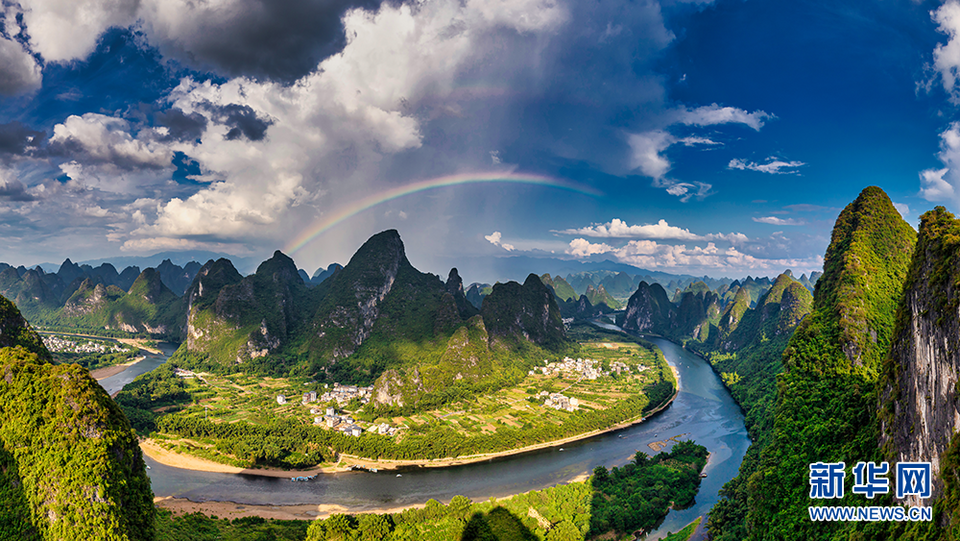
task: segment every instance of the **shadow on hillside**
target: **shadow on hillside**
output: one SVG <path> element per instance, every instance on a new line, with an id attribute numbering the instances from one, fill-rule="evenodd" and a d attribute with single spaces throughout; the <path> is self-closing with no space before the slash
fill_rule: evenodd
<path id="1" fill-rule="evenodd" d="M 533 541 L 538 538 L 522 523 L 520 519 L 503 507 L 498 506 L 487 513 L 474 513 L 468 522 L 461 537 L 461 541 Z"/>

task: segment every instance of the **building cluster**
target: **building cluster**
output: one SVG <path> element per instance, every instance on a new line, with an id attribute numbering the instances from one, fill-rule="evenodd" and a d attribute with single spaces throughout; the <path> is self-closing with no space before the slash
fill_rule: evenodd
<path id="1" fill-rule="evenodd" d="M 611 372 L 603 370 L 599 361 L 588 359 L 564 357 L 561 361 L 551 362 L 544 360 L 545 366 L 541 366 L 529 371 L 529 375 L 535 375 L 538 371 L 544 375 L 550 376 L 566 372 L 576 374 L 587 379 L 594 380 L 600 377 L 610 375 Z M 623 363 L 615 360 L 610 366 L 618 373 L 625 371 L 629 373 L 629 367 Z"/>
<path id="2" fill-rule="evenodd" d="M 318 408 L 313 408 L 309 411 L 315 415 L 314 420 L 315 425 L 325 426 L 326 428 L 339 430 L 345 434 L 358 437 L 362 434 L 363 430 L 349 414 L 337 414 L 335 407 L 327 407 L 324 412 Z M 377 425 L 371 425 L 367 430 L 372 433 L 392 436 L 396 434 L 397 429 L 385 423 Z"/>
<path id="3" fill-rule="evenodd" d="M 397 431 L 397 427 L 392 427 L 386 423 L 382 423 L 378 425 L 372 425 L 368 430 L 373 433 L 383 435 L 387 435 L 391 436 L 395 435 Z"/>
<path id="4" fill-rule="evenodd" d="M 577 410 L 579 406 L 579 401 L 575 398 L 568 397 L 560 393 L 549 393 L 546 391 L 542 391 L 537 396 L 538 399 L 545 399 L 543 405 L 547 407 L 559 410 L 564 410 L 570 412 Z"/>
<path id="5" fill-rule="evenodd" d="M 342 385 L 334 382 L 332 390 L 323 393 L 320 397 L 320 402 L 336 401 L 341 407 L 355 398 L 359 398 L 363 404 L 369 403 L 373 388 L 372 386 L 365 387 L 361 387 L 354 385 Z"/>
<path id="6" fill-rule="evenodd" d="M 612 361 L 610 364 L 610 372 L 618 374 L 625 373 L 630 374 L 631 370 L 628 365 L 620 361 Z M 642 371 L 646 368 L 641 365 L 637 366 L 638 371 Z"/>
<path id="7" fill-rule="evenodd" d="M 43 335 L 42 340 L 47 349 L 53 352 L 94 353 L 106 354 L 126 351 L 126 348 L 118 344 L 110 345 L 104 342 L 86 341 L 75 341 L 52 335 Z"/>
<path id="8" fill-rule="evenodd" d="M 175 366 L 174 370 L 174 374 L 178 377 L 184 378 L 185 379 L 198 377 L 197 374 L 189 370 L 186 370 Z"/>

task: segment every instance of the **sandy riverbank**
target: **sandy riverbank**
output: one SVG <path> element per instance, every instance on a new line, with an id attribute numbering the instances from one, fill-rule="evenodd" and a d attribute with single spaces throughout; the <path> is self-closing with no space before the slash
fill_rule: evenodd
<path id="1" fill-rule="evenodd" d="M 294 476 L 309 476 L 321 473 L 333 473 L 347 471 L 349 466 L 355 465 L 369 469 L 388 470 L 404 467 L 420 467 L 439 468 L 456 466 L 527 453 L 548 448 L 557 447 L 607 433 L 617 431 L 642 422 L 668 407 L 678 395 L 676 390 L 674 395 L 664 404 L 644 416 L 623 422 L 613 426 L 557 440 L 499 452 L 439 459 L 403 460 L 371 459 L 344 454 L 340 454 L 340 462 L 335 466 L 322 467 L 304 471 L 295 471 L 266 468 L 260 469 L 248 469 L 222 464 L 209 460 L 164 449 L 151 440 L 142 440 L 140 446 L 144 453 L 158 463 L 177 468 L 218 473 L 239 473 L 272 477 L 288 478 Z"/>
<path id="2" fill-rule="evenodd" d="M 128 338 L 117 338 L 116 340 L 119 342 L 139 348 L 139 349 L 147 351 L 153 354 L 162 354 L 162 350 L 161 352 L 157 347 L 146 346 L 147 340 L 142 339 Z"/>
<path id="3" fill-rule="evenodd" d="M 243 468 L 220 463 L 194 456 L 170 451 L 159 446 L 152 439 L 140 440 L 140 447 L 144 454 L 158 463 L 177 468 L 198 471 L 217 473 L 244 474 L 256 475 L 268 477 L 289 478 L 296 476 L 311 476 L 320 473 L 333 473 L 339 471 L 347 471 L 346 468 L 329 467 L 295 471 L 270 468 L 254 469 Z"/>
<path id="4" fill-rule="evenodd" d="M 133 360 L 123 364 L 96 369 L 90 372 L 90 375 L 96 380 L 102 380 L 121 373 L 134 364 L 144 359 L 144 357 L 140 356 Z"/>
<path id="5" fill-rule="evenodd" d="M 420 504 L 405 506 L 375 506 L 352 508 L 328 504 L 280 505 L 276 506 L 239 504 L 232 502 L 207 501 L 198 503 L 182 498 L 165 497 L 154 499 L 154 503 L 159 507 L 170 510 L 178 515 L 198 512 L 223 519 L 233 519 L 242 517 L 255 516 L 269 519 L 292 520 L 313 520 L 319 518 L 326 518 L 333 514 L 340 513 L 358 514 L 363 513 L 395 513 L 411 508 L 422 508 L 426 504 Z"/>

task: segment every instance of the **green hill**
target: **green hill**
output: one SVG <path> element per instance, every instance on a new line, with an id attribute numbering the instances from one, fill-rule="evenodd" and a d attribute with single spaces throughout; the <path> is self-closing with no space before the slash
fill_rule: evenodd
<path id="1" fill-rule="evenodd" d="M 544 284 L 552 288 L 557 297 L 562 301 L 575 300 L 578 298 L 573 288 L 563 277 L 559 276 L 552 278 L 550 274 L 544 274 L 540 277 Z"/>
<path id="2" fill-rule="evenodd" d="M 785 350 L 783 360 L 785 371 L 779 381 L 771 443 L 763 450 L 759 466 L 746 485 L 750 508 L 743 522 L 746 531 L 712 520 L 718 539 L 753 539 L 794 538 L 819 539 L 848 538 L 844 533 L 856 523 L 811 523 L 806 509 L 810 504 L 807 476 L 810 463 L 844 461 L 850 465 L 860 461 L 879 461 L 876 383 L 881 361 L 888 351 L 893 331 L 895 313 L 913 252 L 916 235 L 880 188 L 868 187 L 842 211 L 837 220 L 825 258 L 824 273 L 816 285 L 812 313 L 801 322 Z M 874 505 L 864 498 L 848 493 L 837 505 Z"/>
<path id="3" fill-rule="evenodd" d="M 35 333 L 26 326 L 18 312 L 6 299 L 0 298 L 0 343 L 7 347 L 0 349 L 0 429 L 0 540 L 87 540 L 91 539 L 150 540 L 154 537 L 154 506 L 144 463 L 135 436 L 122 412 L 85 370 L 77 365 L 53 365 Z"/>

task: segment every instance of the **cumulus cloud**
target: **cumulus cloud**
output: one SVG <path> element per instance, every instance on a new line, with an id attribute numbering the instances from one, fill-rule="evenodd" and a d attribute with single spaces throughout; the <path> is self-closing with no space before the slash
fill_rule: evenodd
<path id="1" fill-rule="evenodd" d="M 17 7 L 28 30 L 31 48 L 49 62 L 64 62 L 86 58 L 95 49 L 99 36 L 110 27 L 127 27 L 137 22 L 150 43 L 158 47 L 163 54 L 198 69 L 211 69 L 224 76 L 245 76 L 291 83 L 316 69 L 320 61 L 340 51 L 346 42 L 342 18 L 352 8 L 376 10 L 381 0 L 213 0 L 201 2 L 186 0 L 20 0 Z M 0 57 L 5 48 L 0 44 Z"/>
<path id="2" fill-rule="evenodd" d="M 795 161 L 783 162 L 772 157 L 767 159 L 767 163 L 761 164 L 750 162 L 740 159 L 732 159 L 728 165 L 728 169 L 748 170 L 771 174 L 797 174 L 796 168 L 803 166 L 805 162 Z"/>
<path id="3" fill-rule="evenodd" d="M 488 34 L 508 28 L 515 32 L 550 32 L 567 17 L 562 6 L 537 0 L 514 2 L 427 3 L 417 7 L 383 5 L 378 12 L 348 11 L 342 20 L 348 35 L 343 51 L 322 61 L 317 69 L 291 86 L 239 77 L 222 83 L 184 79 L 168 98 L 179 120 L 200 114 L 208 123 L 193 122 L 194 130 L 169 147 L 197 161 L 206 179 L 218 180 L 190 196 L 174 198 L 159 205 L 156 220 L 134 230 L 133 237 L 171 238 L 208 236 L 246 241 L 267 234 L 263 225 L 296 224 L 297 217 L 311 214 L 291 212 L 301 206 L 331 208 L 369 192 L 374 181 L 383 177 L 383 162 L 395 154 L 420 148 L 423 141 L 422 125 L 427 119 L 407 113 L 438 94 L 454 92 L 460 68 L 476 61 Z M 451 21 L 462 21 L 463 32 L 448 32 Z"/>
<path id="4" fill-rule="evenodd" d="M 806 224 L 803 221 L 790 218 L 784 219 L 774 216 L 768 216 L 764 217 L 754 217 L 751 219 L 755 222 L 768 224 L 782 226 L 797 226 Z"/>
<path id="5" fill-rule="evenodd" d="M 940 151 L 937 157 L 945 167 L 925 170 L 920 173 L 921 186 L 920 195 L 930 202 L 956 201 L 960 184 L 960 123 L 953 122 L 940 135 Z"/>
<path id="6" fill-rule="evenodd" d="M 736 247 L 721 248 L 711 241 L 704 246 L 690 246 L 659 243 L 653 240 L 633 240 L 618 249 L 603 243 L 595 244 L 581 238 L 570 242 L 566 253 L 575 257 L 583 258 L 599 254 L 611 254 L 621 262 L 647 269 L 660 269 L 668 271 L 697 272 L 712 271 L 725 272 L 731 274 L 762 271 L 779 272 L 787 268 L 807 270 L 818 270 L 822 268 L 823 258 L 818 255 L 808 258 L 763 258 L 744 253 Z"/>
<path id="7" fill-rule="evenodd" d="M 18 0 L 23 21 L 30 38 L 29 42 L 33 51 L 40 54 L 46 62 L 63 62 L 86 58 L 95 48 L 100 35 L 112 26 L 127 27 L 136 20 L 140 0 Z"/>
<path id="8" fill-rule="evenodd" d="M 167 132 L 161 138 L 165 140 L 186 141 L 195 141 L 200 138 L 208 124 L 207 117 L 195 112 L 188 115 L 181 110 L 176 108 L 172 108 L 168 110 L 155 115 L 155 119 L 158 124 L 166 128 Z"/>
<path id="9" fill-rule="evenodd" d="M 902 217 L 906 218 L 910 211 L 908 204 L 898 203 L 894 202 L 893 204 L 896 209 L 901 215 Z"/>
<path id="10" fill-rule="evenodd" d="M 352 8 L 377 9 L 380 0 L 214 0 L 202 2 L 187 0 L 144 0 L 139 14 L 149 41 L 158 46 L 163 54 L 177 59 L 196 68 L 211 69 L 228 76 L 245 76 L 291 83 L 316 69 L 320 61 L 340 51 L 346 43 L 341 17 Z"/>
<path id="11" fill-rule="evenodd" d="M 512 251 L 516 248 L 510 244 L 506 244 L 501 242 L 502 235 L 499 231 L 495 231 L 490 235 L 483 236 L 487 241 L 494 245 L 502 248 L 508 251 Z"/>
<path id="12" fill-rule="evenodd" d="M 615 218 L 605 224 L 594 224 L 588 227 L 553 231 L 557 233 L 575 235 L 581 235 L 598 238 L 634 238 L 668 240 L 725 240 L 731 242 L 745 242 L 749 239 L 741 233 L 697 235 L 686 229 L 669 225 L 667 221 L 662 219 L 655 224 L 641 225 L 630 225 L 619 219 Z"/>
<path id="13" fill-rule="evenodd" d="M 0 94 L 10 96 L 38 89 L 40 88 L 42 81 L 41 67 L 23 46 L 14 40 L 8 39 L 0 34 Z"/>
<path id="14" fill-rule="evenodd" d="M 944 90 L 950 95 L 950 99 L 955 103 L 960 102 L 960 88 L 957 87 L 958 77 L 960 77 L 960 36 L 960 4 L 956 1 L 948 1 L 931 13 L 932 18 L 938 25 L 938 30 L 948 36 L 947 44 L 938 44 L 933 53 L 934 67 L 940 76 Z"/>
<path id="15" fill-rule="evenodd" d="M 29 149 L 35 148 L 40 144 L 44 137 L 44 132 L 34 130 L 17 121 L 13 121 L 6 124 L 0 124 L 0 156 L 4 155 L 13 156 L 26 154 Z"/>
<path id="16" fill-rule="evenodd" d="M 50 141 L 50 149 L 52 153 L 68 154 L 75 159 L 90 163 L 108 164 L 123 169 L 169 167 L 173 156 L 171 149 L 156 141 L 155 133 L 147 130 L 143 133 L 146 137 L 139 138 L 131 135 L 131 124 L 123 119 L 95 113 L 87 113 L 82 116 L 71 115 L 62 123 L 55 126 Z"/>
<path id="17" fill-rule="evenodd" d="M 462 2 L 382 3 L 378 0 L 211 0 L 200 2 L 185 0 L 25 0 L 19 4 L 28 44 L 19 48 L 49 63 L 87 58 L 105 29 L 114 26 L 133 28 L 137 42 L 191 67 L 214 70 L 216 76 L 188 76 L 159 102 L 164 112 L 107 107 L 64 119 L 53 128 L 45 157 L 83 197 L 83 205 L 69 211 L 85 219 L 114 220 L 108 238 L 129 250 L 258 243 L 276 246 L 277 240 L 361 197 L 404 182 L 515 162 L 515 156 L 551 155 L 569 159 L 594 159 L 605 172 L 624 175 L 627 164 L 654 179 L 654 185 L 686 201 L 713 193 L 710 183 L 668 179 L 671 164 L 665 153 L 672 144 L 708 149 L 721 143 L 695 133 L 697 127 L 738 123 L 757 129 L 772 116 L 718 105 L 665 110 L 663 81 L 652 67 L 673 38 L 657 2 L 587 4 L 537 0 L 467 0 Z M 35 140 L 44 134 L 19 131 L 9 146 L 11 155 L 34 153 Z M 35 176 L 25 190 L 47 190 L 45 197 L 69 197 L 53 183 L 37 185 Z M 627 111 L 649 111 L 649 118 L 630 118 Z M 369 215 L 356 234 L 380 219 Z M 136 198 L 150 203 L 121 211 Z M 564 126 L 532 126 L 542 119 Z M 519 125 L 529 136 L 516 138 Z M 6 144 L 0 127 L 0 154 Z"/>
<path id="18" fill-rule="evenodd" d="M 10 171 L 4 170 L 0 170 L 0 200 L 20 202 L 26 202 L 35 200 L 35 197 L 28 192 L 24 184 L 14 177 Z"/>
<path id="19" fill-rule="evenodd" d="M 591 255 L 601 254 L 615 251 L 615 248 L 603 243 L 594 244 L 582 238 L 571 240 L 567 253 L 576 257 L 587 257 Z"/>
<path id="20" fill-rule="evenodd" d="M 661 179 L 670 170 L 672 166 L 669 160 L 661 154 L 665 150 L 675 142 L 674 138 L 664 130 L 657 130 L 648 132 L 628 135 L 628 143 L 631 149 L 630 165 L 631 169 L 639 169 L 642 174 L 657 179 Z"/>

